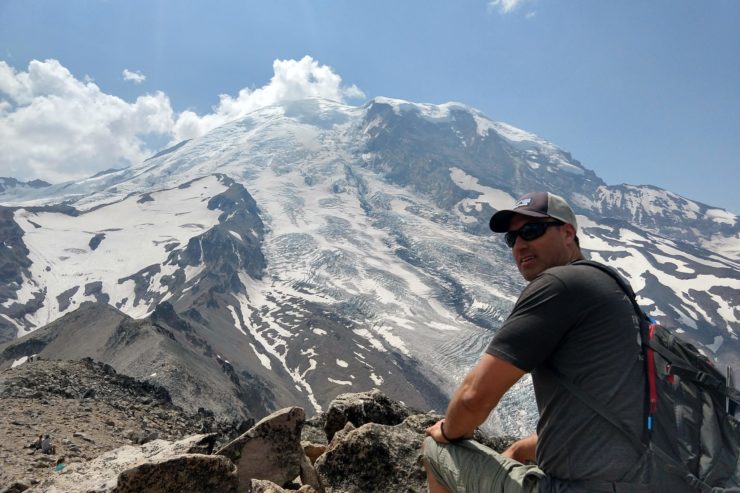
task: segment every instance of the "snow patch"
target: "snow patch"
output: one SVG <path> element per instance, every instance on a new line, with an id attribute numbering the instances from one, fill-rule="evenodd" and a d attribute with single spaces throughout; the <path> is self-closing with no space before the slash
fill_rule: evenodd
<path id="1" fill-rule="evenodd" d="M 737 216 L 730 212 L 720 209 L 710 209 L 705 212 L 706 217 L 710 219 L 715 222 L 724 224 L 735 225 L 737 222 Z"/>
<path id="2" fill-rule="evenodd" d="M 263 354 L 259 351 L 257 349 L 252 343 L 249 343 L 250 346 L 262 365 L 268 370 L 272 370 L 270 360 L 267 356 Z"/>
<path id="3" fill-rule="evenodd" d="M 28 356 L 24 356 L 16 360 L 12 363 L 11 368 L 14 368 L 19 366 L 27 362 L 29 358 Z"/>
<path id="4" fill-rule="evenodd" d="M 450 176 L 453 182 L 463 190 L 475 191 L 480 193 L 479 197 L 474 199 L 470 198 L 465 199 L 459 203 L 463 210 L 467 212 L 473 208 L 478 211 L 482 210 L 479 204 L 488 204 L 496 210 L 508 209 L 517 200 L 509 194 L 501 190 L 488 187 L 479 184 L 479 179 L 467 174 L 461 169 L 452 167 L 450 170 Z"/>
<path id="5" fill-rule="evenodd" d="M 351 386 L 352 384 L 352 382 L 351 381 L 347 381 L 337 380 L 332 378 L 328 378 L 327 380 L 332 383 L 345 386 Z"/>
<path id="6" fill-rule="evenodd" d="M 713 343 L 705 346 L 713 352 L 716 353 L 722 345 L 725 339 L 721 336 L 715 336 Z"/>

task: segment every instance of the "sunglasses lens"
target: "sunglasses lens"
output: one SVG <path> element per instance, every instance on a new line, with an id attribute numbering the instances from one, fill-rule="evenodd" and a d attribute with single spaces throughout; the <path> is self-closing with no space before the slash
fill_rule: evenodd
<path id="1" fill-rule="evenodd" d="M 525 225 L 519 230 L 518 234 L 525 240 L 530 241 L 535 239 L 543 235 L 547 228 L 550 223 L 530 223 Z"/>
<path id="2" fill-rule="evenodd" d="M 514 231 L 510 232 L 507 232 L 504 237 L 506 243 L 509 248 L 513 248 L 514 244 L 515 244 L 518 232 Z"/>
<path id="3" fill-rule="evenodd" d="M 504 239 L 509 248 L 513 248 L 516 242 L 517 237 L 521 237 L 523 240 L 530 241 L 534 240 L 542 236 L 550 225 L 558 226 L 562 224 L 561 222 L 541 222 L 537 223 L 528 223 L 518 230 L 506 232 Z"/>

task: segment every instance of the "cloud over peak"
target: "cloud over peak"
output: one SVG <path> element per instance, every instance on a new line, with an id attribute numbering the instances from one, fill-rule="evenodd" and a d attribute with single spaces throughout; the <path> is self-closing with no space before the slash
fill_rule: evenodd
<path id="1" fill-rule="evenodd" d="M 219 102 L 212 113 L 200 117 L 191 111 L 186 111 L 181 114 L 175 126 L 175 140 L 179 141 L 196 137 L 227 122 L 240 118 L 257 109 L 285 101 L 315 97 L 319 97 L 344 102 L 348 99 L 364 98 L 365 94 L 354 85 L 348 87 L 342 86 L 342 78 L 328 66 L 320 64 L 310 56 L 305 56 L 300 60 L 274 60 L 273 65 L 273 76 L 268 84 L 256 89 L 242 88 L 236 97 L 225 94 L 219 95 Z"/>

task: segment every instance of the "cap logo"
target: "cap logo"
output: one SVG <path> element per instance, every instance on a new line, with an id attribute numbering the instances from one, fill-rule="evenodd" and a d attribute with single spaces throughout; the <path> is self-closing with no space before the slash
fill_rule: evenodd
<path id="1" fill-rule="evenodd" d="M 528 206 L 531 202 L 532 198 L 522 198 L 516 202 L 512 208 L 512 209 L 516 209 L 516 208 Z"/>

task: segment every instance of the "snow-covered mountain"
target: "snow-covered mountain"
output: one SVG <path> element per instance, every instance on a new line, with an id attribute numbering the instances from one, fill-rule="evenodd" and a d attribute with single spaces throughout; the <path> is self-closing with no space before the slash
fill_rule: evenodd
<path id="1" fill-rule="evenodd" d="M 318 411 L 338 393 L 377 386 L 412 405 L 442 408 L 450 390 L 481 352 L 508 312 L 524 285 L 501 238 L 489 232 L 487 222 L 494 211 L 511 205 L 519 193 L 546 189 L 567 197 L 578 211 L 581 243 L 587 254 L 619 269 L 631 282 L 645 308 L 666 325 L 677 326 L 717 363 L 740 366 L 740 230 L 737 216 L 650 186 L 609 186 L 564 151 L 534 135 L 492 120 L 462 104 L 426 105 L 378 97 L 360 108 L 314 98 L 266 108 L 163 152 L 135 167 L 107 172 L 82 181 L 40 188 L 16 187 L 0 190 L 0 342 L 23 336 L 70 313 L 87 301 L 110 305 L 129 317 L 150 320 L 153 328 L 199 352 L 218 369 L 227 361 L 232 369 L 223 376 L 257 382 L 274 390 L 267 405 L 299 401 Z M 128 360 L 127 373 L 172 383 L 178 365 L 188 366 L 187 354 L 157 370 L 165 350 L 151 347 Z M 524 432 L 532 425 L 531 389 L 525 380 L 508 397 L 500 419 Z M 208 401 L 210 373 L 192 370 L 203 402 Z M 22 355 L 6 349 L 4 365 Z"/>

